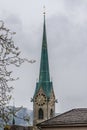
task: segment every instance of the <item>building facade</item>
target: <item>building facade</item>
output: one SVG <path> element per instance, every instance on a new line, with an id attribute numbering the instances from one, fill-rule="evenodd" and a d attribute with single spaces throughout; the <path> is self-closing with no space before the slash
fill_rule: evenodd
<path id="1" fill-rule="evenodd" d="M 40 67 L 39 80 L 36 84 L 36 87 L 35 92 L 33 98 L 33 123 L 34 127 L 37 123 L 39 123 L 52 117 L 55 115 L 55 96 L 53 88 L 53 84 L 52 81 L 50 81 L 49 65 L 48 56 L 47 42 L 46 29 L 45 18 L 45 14 L 44 12 L 44 17 L 43 32 L 42 46 L 41 55 Z"/>

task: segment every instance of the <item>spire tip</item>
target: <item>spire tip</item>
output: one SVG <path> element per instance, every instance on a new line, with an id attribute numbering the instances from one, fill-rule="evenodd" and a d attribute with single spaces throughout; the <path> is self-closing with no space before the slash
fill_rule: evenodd
<path id="1" fill-rule="evenodd" d="M 45 12 L 45 6 L 43 6 L 43 15 L 47 14 Z"/>

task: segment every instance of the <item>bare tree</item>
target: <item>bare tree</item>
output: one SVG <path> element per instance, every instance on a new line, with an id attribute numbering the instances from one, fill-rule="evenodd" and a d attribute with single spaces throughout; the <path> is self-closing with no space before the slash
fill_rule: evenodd
<path id="1" fill-rule="evenodd" d="M 14 65 L 17 67 L 21 67 L 19 66 L 25 61 L 27 61 L 31 63 L 36 62 L 34 61 L 29 61 L 26 59 L 24 59 L 20 58 L 20 51 L 18 47 L 16 47 L 12 38 L 15 33 L 10 31 L 8 28 L 6 28 L 3 21 L 0 21 L 0 118 L 1 126 L 3 123 L 3 125 L 7 124 L 7 123 L 9 119 L 8 120 L 8 115 L 10 112 L 8 109 L 7 111 L 7 107 L 6 107 L 11 98 L 11 92 L 13 88 L 14 87 L 12 87 L 7 84 L 11 81 L 15 80 L 12 76 L 12 70 L 7 69 L 10 68 L 7 66 Z"/>

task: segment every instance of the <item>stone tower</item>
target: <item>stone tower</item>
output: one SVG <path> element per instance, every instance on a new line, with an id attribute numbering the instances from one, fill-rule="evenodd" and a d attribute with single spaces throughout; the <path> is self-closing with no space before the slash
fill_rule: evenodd
<path id="1" fill-rule="evenodd" d="M 45 17 L 45 12 L 44 14 L 44 18 L 43 33 L 42 45 L 41 56 L 40 71 L 39 76 L 39 80 L 36 84 L 36 87 L 35 92 L 33 98 L 33 115 L 34 113 L 33 120 L 33 125 L 35 126 L 36 124 L 48 119 L 54 116 L 55 114 L 55 96 L 53 88 L 53 84 L 50 80 L 49 66 L 48 57 L 47 43 L 46 32 Z"/>

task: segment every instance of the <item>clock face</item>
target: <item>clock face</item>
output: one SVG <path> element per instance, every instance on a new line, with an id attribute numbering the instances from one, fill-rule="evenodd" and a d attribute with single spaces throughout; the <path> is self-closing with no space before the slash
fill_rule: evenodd
<path id="1" fill-rule="evenodd" d="M 38 94 L 35 99 L 36 104 L 38 104 L 40 106 L 44 105 L 46 101 L 46 96 L 42 93 L 40 94 Z"/>

